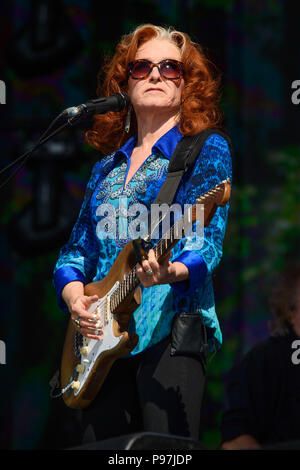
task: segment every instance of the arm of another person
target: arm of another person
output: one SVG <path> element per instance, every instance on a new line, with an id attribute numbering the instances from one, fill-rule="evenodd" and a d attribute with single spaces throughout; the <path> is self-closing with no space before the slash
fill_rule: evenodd
<path id="1" fill-rule="evenodd" d="M 237 450 L 261 448 L 259 443 L 252 435 L 248 434 L 243 434 L 229 441 L 226 441 L 222 443 L 221 448 L 223 450 Z"/>
<path id="2" fill-rule="evenodd" d="M 280 398 L 280 385 L 283 374 L 280 360 L 276 359 L 276 354 L 281 355 L 277 352 L 276 345 L 271 338 L 256 344 L 243 358 L 240 363 L 234 366 L 226 376 L 224 384 L 224 407 L 221 424 L 222 444 L 222 449 L 226 450 L 258 447 L 266 442 L 271 442 L 274 435 L 274 427 L 276 423 L 276 415 Z"/>
<path id="3" fill-rule="evenodd" d="M 259 443 L 256 437 L 254 437 L 253 420 L 253 416 L 255 412 L 252 408 L 251 401 L 249 394 L 249 381 L 248 368 L 249 354 L 240 363 L 233 367 L 226 377 L 224 385 L 225 394 L 224 395 L 224 408 L 222 416 L 221 429 L 222 439 L 221 450 L 235 450 L 259 447 Z"/>

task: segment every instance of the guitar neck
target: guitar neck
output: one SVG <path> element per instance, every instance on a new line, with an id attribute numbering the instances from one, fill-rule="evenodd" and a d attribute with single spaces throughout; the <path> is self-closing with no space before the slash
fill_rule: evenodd
<path id="1" fill-rule="evenodd" d="M 188 218 L 184 215 L 173 224 L 173 225 L 156 244 L 153 248 L 156 259 L 160 261 L 166 256 L 182 237 L 183 230 L 187 221 L 189 227 L 196 219 L 196 210 L 197 204 L 203 204 L 204 208 L 209 207 L 209 211 L 204 216 L 204 225 L 208 224 L 218 205 L 224 206 L 228 201 L 230 193 L 230 188 L 229 184 L 232 180 L 228 179 L 217 185 L 211 190 L 199 197 L 194 205 L 188 209 Z M 133 293 L 140 283 L 140 281 L 136 273 L 137 265 L 135 265 L 131 271 L 127 274 L 116 289 L 112 294 L 110 300 L 110 306 L 112 314 L 126 298 L 128 296 Z"/>
<path id="2" fill-rule="evenodd" d="M 128 296 L 133 293 L 140 283 L 139 279 L 136 272 L 137 268 L 137 263 L 130 272 L 126 275 L 117 288 L 113 293 L 110 300 L 110 305 L 112 314 L 126 298 Z M 167 255 L 176 244 L 179 240 L 174 237 L 175 230 L 177 224 L 175 223 L 172 227 L 169 232 L 165 234 L 165 238 L 161 238 L 153 248 L 154 253 L 157 260 L 160 261 Z"/>

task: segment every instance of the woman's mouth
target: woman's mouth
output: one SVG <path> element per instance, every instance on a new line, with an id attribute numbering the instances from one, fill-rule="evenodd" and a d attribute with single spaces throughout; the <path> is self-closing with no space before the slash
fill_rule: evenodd
<path id="1" fill-rule="evenodd" d="M 163 90 L 159 88 L 150 88 L 146 90 L 146 92 L 153 91 L 158 91 L 163 92 Z"/>

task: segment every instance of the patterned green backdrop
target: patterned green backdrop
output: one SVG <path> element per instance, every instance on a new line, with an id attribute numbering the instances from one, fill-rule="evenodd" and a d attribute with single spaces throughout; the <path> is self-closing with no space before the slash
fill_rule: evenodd
<path id="1" fill-rule="evenodd" d="M 7 165 L 44 131 L 52 119 L 64 108 L 81 103 L 95 96 L 97 71 L 104 53 L 111 52 L 120 36 L 143 22 L 176 26 L 206 47 L 210 56 L 223 72 L 223 106 L 228 131 L 232 138 L 234 149 L 233 165 L 234 173 L 231 208 L 224 248 L 224 256 L 214 278 L 218 312 L 224 338 L 222 350 L 210 358 L 208 365 L 208 383 L 203 412 L 202 440 L 208 448 L 217 449 L 220 444 L 219 426 L 222 412 L 224 374 L 254 344 L 267 336 L 269 319 L 268 298 L 272 283 L 287 260 L 299 256 L 299 227 L 300 165 L 297 127 L 298 109 L 291 101 L 291 82 L 300 78 L 297 60 L 295 17 L 291 1 L 271 0 L 263 2 L 252 0 L 131 0 L 108 4 L 104 11 L 98 1 L 68 0 L 45 2 L 56 6 L 52 27 L 55 32 L 57 51 L 44 42 L 44 55 L 33 57 L 28 50 L 28 34 L 36 29 L 36 9 L 42 2 L 17 0 L 2 2 L 0 7 L 1 61 L 0 78 L 7 84 L 7 104 L 1 107 L 1 167 Z M 6 364 L 0 364 L 1 385 L 0 392 L 0 447 L 14 449 L 36 449 L 57 446 L 65 447 L 76 442 L 77 416 L 58 401 L 49 400 L 49 380 L 58 368 L 67 319 L 58 309 L 52 284 L 52 271 L 59 248 L 64 241 L 77 213 L 91 166 L 97 155 L 82 142 L 82 129 L 67 130 L 55 140 L 29 161 L 7 185 L 2 188 L 0 215 L 1 231 L 1 315 L 0 338 L 6 345 Z M 35 235 L 31 217 L 41 196 L 39 184 L 45 177 L 49 187 L 54 186 L 58 195 L 57 212 L 63 213 L 61 229 L 53 233 L 48 227 L 43 240 Z M 41 161 L 47 170 L 46 177 L 41 168 Z"/>

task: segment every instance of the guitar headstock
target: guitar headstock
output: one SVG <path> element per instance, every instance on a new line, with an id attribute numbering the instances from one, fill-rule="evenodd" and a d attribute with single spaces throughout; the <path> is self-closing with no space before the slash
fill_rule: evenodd
<path id="1" fill-rule="evenodd" d="M 193 206 L 192 217 L 194 223 L 196 220 L 196 205 L 200 204 L 204 205 L 204 222 L 206 227 L 209 224 L 218 206 L 225 206 L 228 202 L 230 197 L 231 191 L 231 178 L 228 178 L 215 186 L 213 189 L 202 195 L 196 199 L 196 204 Z"/>
<path id="2" fill-rule="evenodd" d="M 231 191 L 231 180 L 229 177 L 228 179 L 223 181 L 215 186 L 213 189 L 202 195 L 196 200 L 196 204 L 203 204 L 207 202 L 213 202 L 218 206 L 225 206 L 227 203 L 230 197 Z"/>

